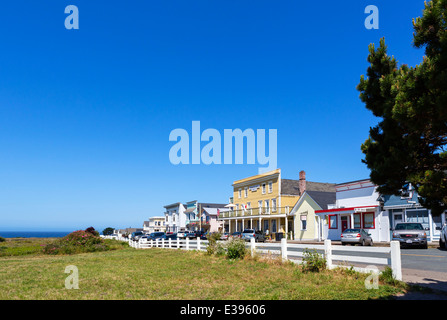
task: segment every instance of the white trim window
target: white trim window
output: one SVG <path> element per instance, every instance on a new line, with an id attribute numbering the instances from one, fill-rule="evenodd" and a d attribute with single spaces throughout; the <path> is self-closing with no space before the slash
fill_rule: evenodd
<path id="1" fill-rule="evenodd" d="M 266 194 L 266 183 L 263 183 L 262 186 L 262 194 Z"/>
<path id="2" fill-rule="evenodd" d="M 305 231 L 303 230 L 307 230 L 307 215 L 300 215 L 301 229 L 301 230 Z"/>
<path id="3" fill-rule="evenodd" d="M 269 213 L 270 211 L 270 201 L 268 200 L 266 200 L 264 201 L 266 213 Z"/>
<path id="4" fill-rule="evenodd" d="M 238 198 L 240 199 L 242 196 L 242 190 L 240 187 L 238 190 Z"/>
<path id="5" fill-rule="evenodd" d="M 270 181 L 268 183 L 268 193 L 272 193 L 273 191 L 273 183 L 274 182 Z"/>
<path id="6" fill-rule="evenodd" d="M 245 187 L 244 190 L 244 197 L 247 198 L 248 196 L 248 187 Z"/>
<path id="7" fill-rule="evenodd" d="M 277 208 L 277 201 L 276 199 L 272 199 L 271 201 L 272 205 L 272 211 L 275 212 L 276 212 Z"/>

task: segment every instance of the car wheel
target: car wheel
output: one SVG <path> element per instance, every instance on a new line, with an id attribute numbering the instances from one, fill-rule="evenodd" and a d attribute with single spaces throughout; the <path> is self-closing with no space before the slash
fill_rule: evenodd
<path id="1" fill-rule="evenodd" d="M 364 246 L 365 246 L 365 240 L 362 240 L 361 245 Z"/>
<path id="2" fill-rule="evenodd" d="M 445 242 L 441 240 L 443 239 L 440 238 L 439 243 L 441 249 L 445 249 L 446 245 L 445 247 Z"/>
<path id="3" fill-rule="evenodd" d="M 370 246 L 373 246 L 373 240 L 371 238 L 370 242 Z"/>

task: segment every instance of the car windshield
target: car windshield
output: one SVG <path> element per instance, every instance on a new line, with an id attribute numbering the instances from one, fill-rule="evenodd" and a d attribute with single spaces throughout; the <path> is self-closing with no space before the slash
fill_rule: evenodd
<path id="1" fill-rule="evenodd" d="M 360 233 L 361 229 L 347 229 L 342 233 Z"/>
<path id="2" fill-rule="evenodd" d="M 254 230 L 252 229 L 246 229 L 241 233 L 254 233 Z"/>
<path id="3" fill-rule="evenodd" d="M 419 223 L 407 223 L 403 224 L 397 224 L 395 228 L 395 230 L 423 230 L 423 228 L 421 224 Z"/>

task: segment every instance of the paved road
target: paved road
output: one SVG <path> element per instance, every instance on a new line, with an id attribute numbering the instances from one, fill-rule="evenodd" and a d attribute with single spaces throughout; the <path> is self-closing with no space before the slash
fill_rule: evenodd
<path id="1" fill-rule="evenodd" d="M 447 280 L 447 250 L 442 250 L 434 248 L 424 249 L 408 248 L 410 249 L 401 249 L 401 253 L 402 269 L 412 269 L 445 273 L 445 280 Z"/>

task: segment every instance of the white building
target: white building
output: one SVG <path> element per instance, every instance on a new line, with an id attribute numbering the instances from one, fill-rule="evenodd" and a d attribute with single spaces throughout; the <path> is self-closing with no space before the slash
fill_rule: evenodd
<path id="1" fill-rule="evenodd" d="M 433 216 L 431 211 L 421 206 L 418 196 L 415 191 L 410 188 L 406 194 L 398 195 L 381 195 L 376 191 L 376 187 L 369 179 L 365 179 L 336 185 L 336 202 L 333 206 L 329 206 L 327 210 L 316 210 L 316 215 L 320 217 L 319 222 L 319 227 L 322 235 L 321 239 L 340 240 L 341 233 L 348 228 L 362 228 L 368 231 L 375 242 L 389 242 L 392 237 L 392 230 L 398 222 L 416 222 L 421 223 L 427 232 L 428 241 L 431 242 L 439 241 L 440 231 L 442 226 L 446 221 L 446 214 L 443 213 L 439 216 Z"/>
<path id="2" fill-rule="evenodd" d="M 175 233 L 186 229 L 186 219 L 185 210 L 186 206 L 179 202 L 164 206 L 165 210 L 165 222 L 166 232 L 173 232 Z"/>
<path id="3" fill-rule="evenodd" d="M 166 220 L 165 216 L 158 216 L 154 217 L 150 217 L 148 221 L 144 221 L 143 227 L 143 231 L 146 233 L 159 232 L 165 232 L 166 230 Z"/>
<path id="4" fill-rule="evenodd" d="M 386 242 L 390 241 L 390 227 L 388 211 L 381 211 L 380 195 L 376 190 L 376 186 L 368 179 L 349 182 L 336 185 L 336 203 L 325 210 L 319 210 L 315 211 L 316 215 L 320 217 L 319 223 L 322 239 L 341 240 L 341 233 L 348 228 L 363 228 L 369 233 L 375 242 Z"/>

